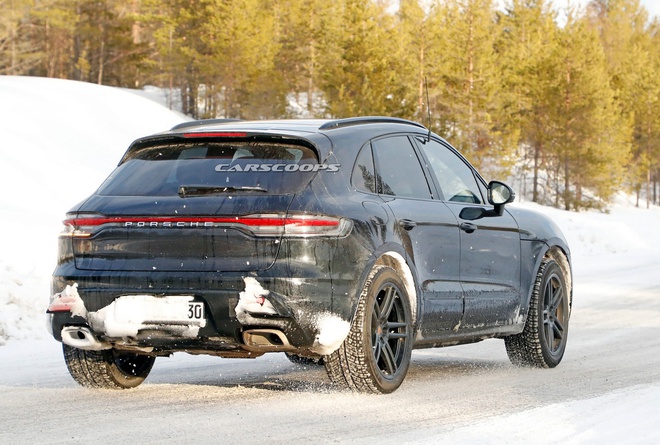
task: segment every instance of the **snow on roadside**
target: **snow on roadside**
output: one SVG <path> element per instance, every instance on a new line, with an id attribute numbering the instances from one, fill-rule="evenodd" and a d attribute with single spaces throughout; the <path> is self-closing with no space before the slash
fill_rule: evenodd
<path id="1" fill-rule="evenodd" d="M 3 124 L 3 135 L 0 147 L 0 208 L 2 212 L 0 225 L 0 345 L 10 338 L 17 339 L 42 336 L 46 334 L 44 313 L 49 293 L 49 278 L 56 260 L 56 246 L 62 218 L 67 210 L 93 192 L 114 168 L 130 143 L 138 137 L 165 130 L 187 118 L 143 97 L 119 89 L 60 79 L 0 76 L 0 120 Z"/>
<path id="2" fill-rule="evenodd" d="M 594 211 L 572 212 L 543 206 L 529 202 L 514 202 L 511 206 L 521 206 L 547 215 L 555 221 L 566 237 L 573 254 L 579 258 L 609 254 L 616 254 L 645 249 L 654 246 L 654 242 L 660 242 L 660 230 L 653 230 L 660 227 L 660 208 L 653 206 L 649 209 L 635 207 L 625 194 L 621 193 L 616 196 L 607 212 Z M 640 223 L 652 230 L 639 231 Z"/>
<path id="3" fill-rule="evenodd" d="M 548 405 L 508 415 L 499 416 L 440 434 L 434 430 L 416 430 L 414 444 L 447 444 L 460 443 L 465 445 L 485 443 L 495 445 L 533 443 L 537 445 L 548 444 L 618 444 L 627 443 L 650 444 L 660 442 L 660 429 L 657 428 L 658 416 L 649 412 L 660 405 L 660 385 L 642 385 L 624 390 L 616 391 L 598 397 Z"/>
<path id="4" fill-rule="evenodd" d="M 572 255 L 576 298 L 575 303 L 579 306 L 582 300 L 590 295 L 598 295 L 598 292 L 591 292 L 584 286 L 599 287 L 599 292 L 625 292 L 626 285 L 639 285 L 643 283 L 650 289 L 657 288 L 658 282 L 656 269 L 660 261 L 660 207 L 652 205 L 650 209 L 635 207 L 625 194 L 617 195 L 607 213 L 595 211 L 571 212 L 542 206 L 527 202 L 511 204 L 543 213 L 552 218 L 562 231 L 567 239 Z M 615 284 L 610 283 L 606 289 L 601 289 L 599 277 L 603 274 L 616 274 L 618 279 Z"/>

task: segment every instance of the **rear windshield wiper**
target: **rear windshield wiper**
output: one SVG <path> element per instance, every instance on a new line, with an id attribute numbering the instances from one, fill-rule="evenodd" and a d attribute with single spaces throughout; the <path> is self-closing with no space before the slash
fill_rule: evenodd
<path id="1" fill-rule="evenodd" d="M 260 186 L 224 186 L 220 187 L 216 186 L 180 186 L 178 190 L 178 195 L 181 197 L 194 196 L 218 194 L 237 192 L 260 192 L 264 193 L 268 191 Z"/>

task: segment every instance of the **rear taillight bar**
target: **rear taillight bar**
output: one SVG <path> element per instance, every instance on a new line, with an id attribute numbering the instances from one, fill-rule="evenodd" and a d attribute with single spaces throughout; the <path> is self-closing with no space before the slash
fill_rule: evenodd
<path id="1" fill-rule="evenodd" d="M 349 233 L 352 226 L 350 220 L 322 215 L 291 215 L 269 214 L 252 215 L 229 217 L 199 217 L 195 216 L 187 217 L 178 216 L 148 217 L 123 216 L 117 217 L 105 217 L 97 216 L 70 218 L 63 221 L 65 229 L 60 235 L 80 238 L 89 237 L 97 230 L 103 226 L 111 225 L 130 229 L 151 228 L 197 228 L 230 227 L 238 229 L 256 236 L 281 236 L 302 237 L 325 236 L 343 236 Z"/>

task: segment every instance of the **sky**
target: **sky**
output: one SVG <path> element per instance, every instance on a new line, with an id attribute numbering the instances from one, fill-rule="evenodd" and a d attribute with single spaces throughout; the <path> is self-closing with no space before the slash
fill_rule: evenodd
<path id="1" fill-rule="evenodd" d="M 647 10 L 651 15 L 660 16 L 660 2 L 657 0 L 642 0 L 641 3 Z"/>
<path id="2" fill-rule="evenodd" d="M 641 0 L 640 3 L 649 13 L 650 16 L 656 16 L 660 17 L 660 0 Z M 587 4 L 590 0 L 552 0 L 558 9 L 565 7 L 568 3 L 575 4 L 583 6 Z"/>

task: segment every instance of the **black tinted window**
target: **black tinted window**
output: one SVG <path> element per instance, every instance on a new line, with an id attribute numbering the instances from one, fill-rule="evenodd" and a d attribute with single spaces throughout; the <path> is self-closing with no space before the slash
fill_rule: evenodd
<path id="1" fill-rule="evenodd" d="M 408 137 L 404 136 L 397 136 L 373 141 L 374 152 L 377 162 L 377 169 L 379 182 L 378 191 L 382 194 L 406 197 L 430 199 L 431 195 L 426 179 L 418 158 Z"/>
<path id="2" fill-rule="evenodd" d="M 166 196 L 179 194 L 182 186 L 185 190 L 201 190 L 205 188 L 219 188 L 234 193 L 256 193 L 283 194 L 296 192 L 306 185 L 320 167 L 314 152 L 308 147 L 285 144 L 258 142 L 193 142 L 187 143 L 152 146 L 137 150 L 114 171 L 96 193 L 103 195 L 140 196 Z"/>
<path id="3" fill-rule="evenodd" d="M 366 192 L 376 193 L 376 181 L 371 146 L 368 145 L 362 149 L 357 159 L 352 175 L 352 182 L 354 187 L 358 190 Z"/>
<path id="4" fill-rule="evenodd" d="M 420 140 L 420 145 L 430 164 L 430 168 L 435 175 L 445 200 L 457 202 L 463 202 L 480 204 L 482 201 L 481 193 L 472 169 L 458 156 L 448 148 L 436 141 Z"/>

